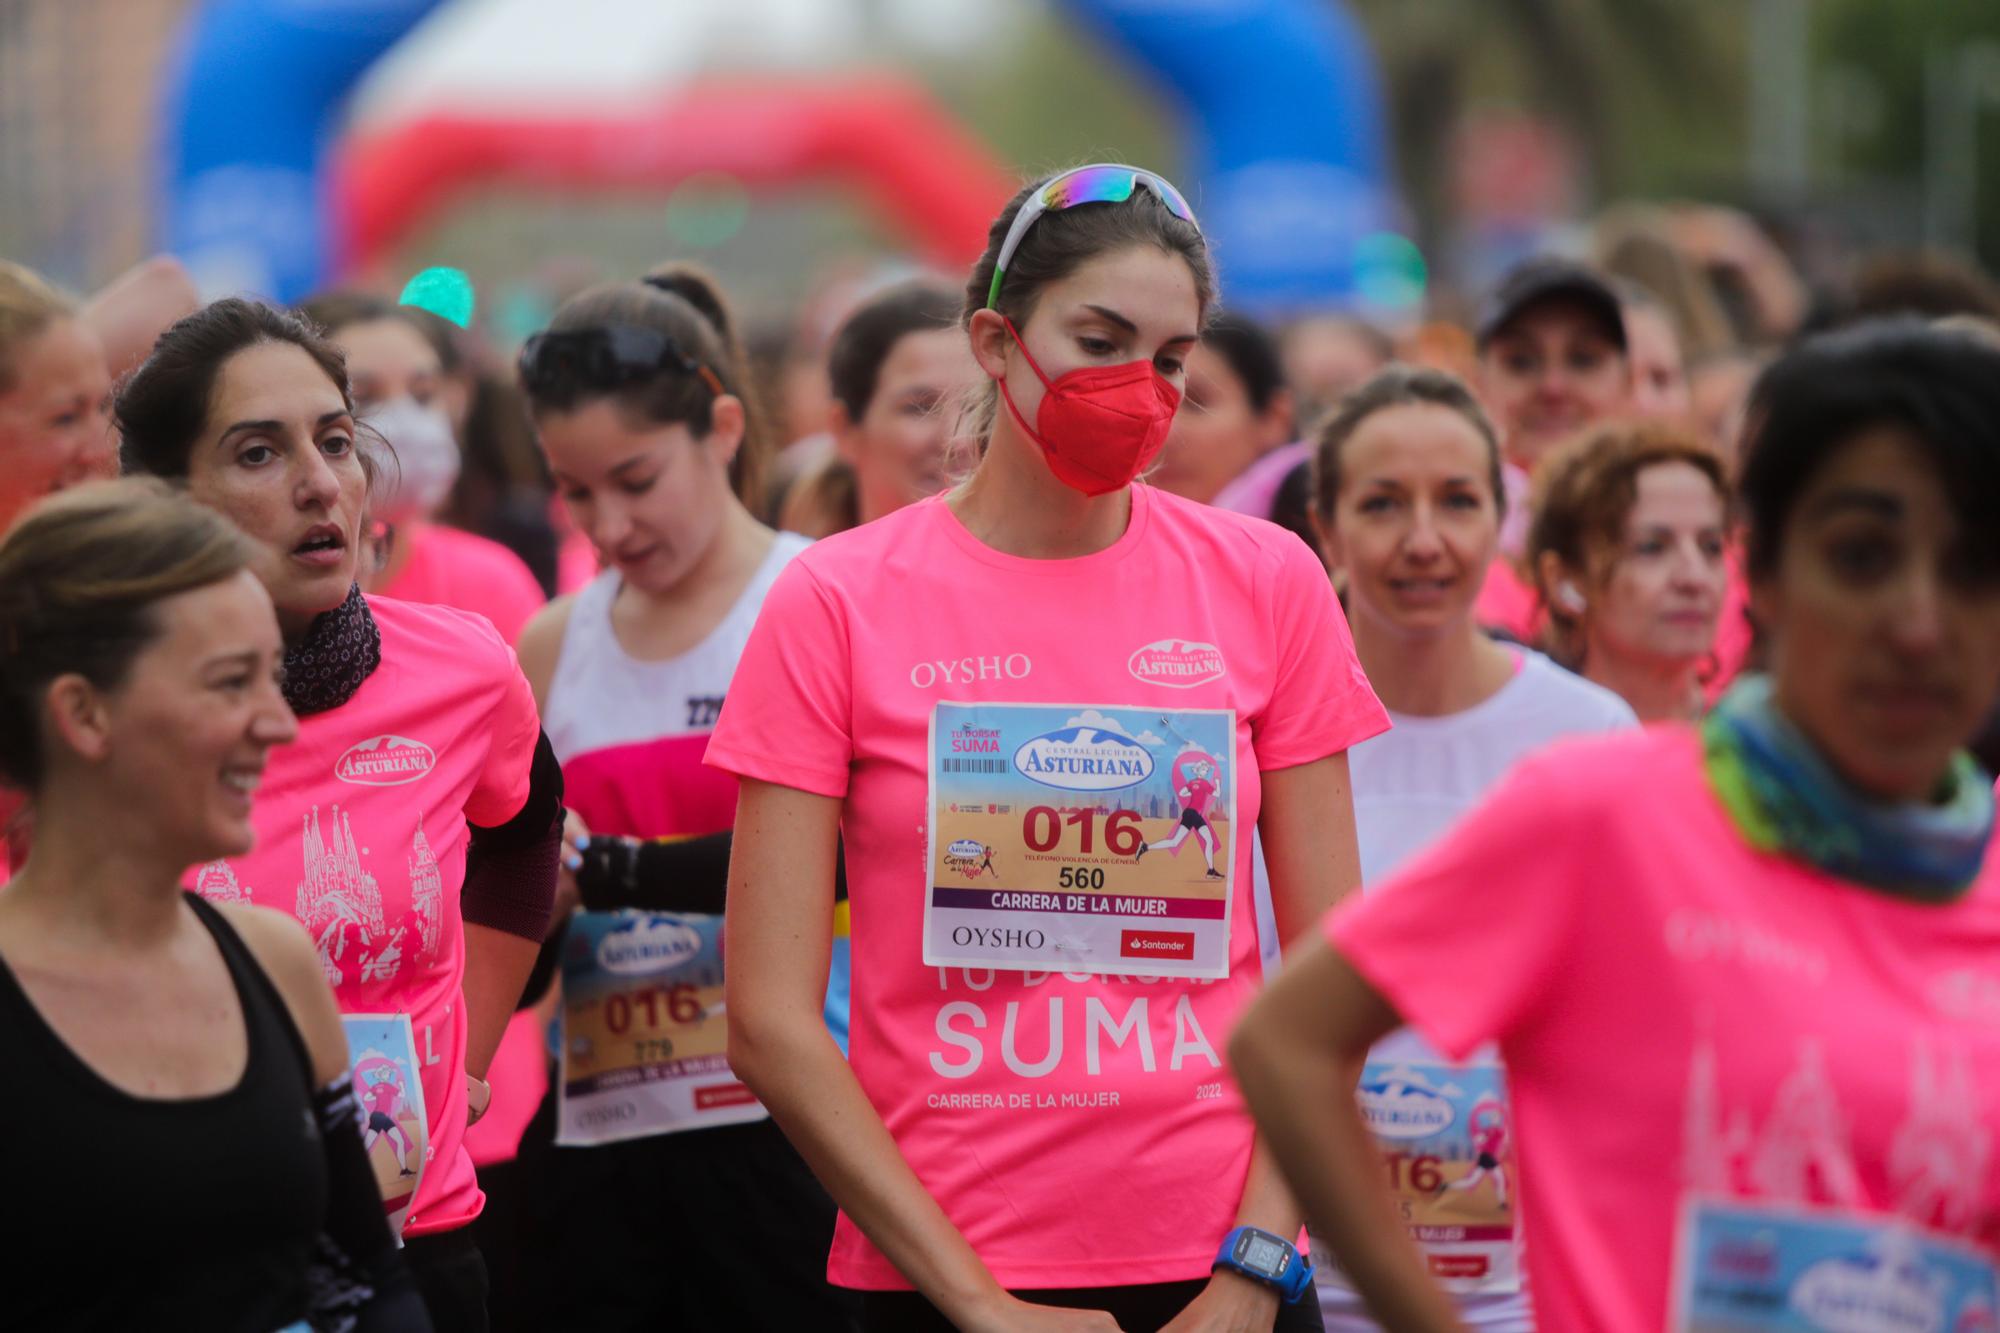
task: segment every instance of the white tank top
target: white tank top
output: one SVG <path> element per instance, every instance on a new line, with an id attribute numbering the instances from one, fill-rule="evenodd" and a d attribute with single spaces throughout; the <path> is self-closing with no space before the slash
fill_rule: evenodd
<path id="1" fill-rule="evenodd" d="M 622 581 L 617 571 L 606 571 L 575 595 L 541 718 L 553 748 L 566 770 L 590 766 L 593 755 L 671 738 L 704 739 L 712 731 L 728 687 L 764 599 L 781 570 L 810 544 L 804 537 L 781 533 L 734 605 L 704 639 L 680 655 L 659 661 L 635 660 L 619 643 L 612 627 L 611 607 Z M 613 760 L 611 764 L 639 783 L 675 776 L 701 781 L 695 774 L 668 775 Z M 651 837 L 696 830 L 682 828 L 598 829 Z"/>

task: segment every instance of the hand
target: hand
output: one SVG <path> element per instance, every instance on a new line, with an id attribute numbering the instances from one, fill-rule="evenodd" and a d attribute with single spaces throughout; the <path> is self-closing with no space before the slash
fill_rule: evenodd
<path id="1" fill-rule="evenodd" d="M 554 909 L 554 921 L 561 922 L 581 905 L 581 893 L 574 873 L 582 864 L 582 852 L 591 835 L 587 827 L 574 810 L 566 810 L 559 859 L 557 891 Z"/>
<path id="2" fill-rule="evenodd" d="M 1003 1293 L 992 1306 L 960 1322 L 959 1326 L 968 1333 L 1121 1333 L 1121 1327 L 1111 1315 L 1102 1311 L 1081 1310 L 1035 1305 Z"/>
<path id="3" fill-rule="evenodd" d="M 1270 1333 L 1275 1323 L 1281 1303 L 1277 1289 L 1223 1269 L 1215 1272 L 1202 1292 L 1163 1329 L 1161 1333 Z M 1309 1291 L 1304 1299 L 1312 1299 Z"/>

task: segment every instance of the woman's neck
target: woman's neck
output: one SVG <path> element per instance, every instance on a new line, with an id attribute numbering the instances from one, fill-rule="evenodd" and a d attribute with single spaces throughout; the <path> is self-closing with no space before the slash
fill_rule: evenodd
<path id="1" fill-rule="evenodd" d="M 685 575 L 669 588 L 645 589 L 622 580 L 612 606 L 613 629 L 626 653 L 640 660 L 662 660 L 677 656 L 702 641 L 734 606 L 771 550 L 777 534 L 757 520 L 732 494 L 722 525 L 713 540 Z"/>
<path id="2" fill-rule="evenodd" d="M 1597 643 L 1588 650 L 1580 675 L 1622 696 L 1643 724 L 1698 719 L 1704 707 L 1699 678 L 1702 659 L 1670 660 L 1641 658 L 1617 653 Z"/>
<path id="3" fill-rule="evenodd" d="M 30 861 L 0 895 L 0 905 L 18 921 L 30 921 L 45 936 L 126 948 L 145 947 L 165 939 L 181 926 L 179 880 L 188 865 L 133 819 L 129 798 L 53 783 L 37 797 L 34 809 L 33 848 Z M 120 837 L 105 838 L 106 828 L 118 828 Z"/>
<path id="4" fill-rule="evenodd" d="M 1451 716 L 1477 706 L 1498 692 L 1515 673 L 1515 656 L 1480 632 L 1470 620 L 1440 633 L 1418 636 L 1398 633 L 1364 611 L 1352 617 L 1351 624 L 1357 655 L 1378 698 L 1390 711 L 1413 717 Z"/>
<path id="5" fill-rule="evenodd" d="M 1070 559 L 1092 554 L 1114 545 L 1128 528 L 1132 503 L 1130 486 L 1103 496 L 1089 497 L 1059 481 L 1039 455 L 1038 447 L 1024 437 L 1004 412 L 995 422 L 986 452 L 973 476 L 947 494 L 947 502 L 960 521 L 980 542 L 1005 554 L 1027 559 Z"/>

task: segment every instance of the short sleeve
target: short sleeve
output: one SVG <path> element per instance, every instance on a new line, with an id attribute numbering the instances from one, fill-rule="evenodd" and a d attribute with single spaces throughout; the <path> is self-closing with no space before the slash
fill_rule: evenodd
<path id="1" fill-rule="evenodd" d="M 490 741 L 486 761 L 464 806 L 467 822 L 486 828 L 499 827 L 520 812 L 529 795 L 533 759 L 540 730 L 540 720 L 532 692 L 512 649 L 498 641 L 497 631 L 486 629 L 496 659 L 495 668 L 500 676 L 496 702 L 488 723 Z"/>
<path id="2" fill-rule="evenodd" d="M 1507 1039 L 1528 1024 L 1563 988 L 1558 984 L 1590 915 L 1582 901 L 1582 847 L 1590 845 L 1588 809 L 1571 795 L 1577 784 L 1563 779 L 1561 753 L 1522 762 L 1463 821 L 1375 888 L 1338 905 L 1322 922 L 1328 941 L 1411 1025 L 1452 1059 L 1464 1059 L 1482 1042 Z"/>
<path id="3" fill-rule="evenodd" d="M 793 560 L 777 578 L 765 600 L 728 689 L 717 727 L 706 750 L 705 763 L 735 774 L 830 797 L 846 796 L 852 755 L 852 663 L 844 609 L 802 560 Z"/>
<path id="4" fill-rule="evenodd" d="M 1260 717 L 1251 722 L 1258 767 L 1266 772 L 1320 760 L 1389 729 L 1389 719 L 1361 668 L 1344 615 L 1323 566 L 1302 541 L 1287 533 L 1282 541 L 1273 543 L 1278 553 L 1265 600 L 1277 638 L 1276 672 L 1268 702 Z"/>

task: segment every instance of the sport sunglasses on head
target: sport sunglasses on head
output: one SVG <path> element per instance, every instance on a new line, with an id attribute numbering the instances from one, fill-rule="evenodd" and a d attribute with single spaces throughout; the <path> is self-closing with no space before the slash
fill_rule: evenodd
<path id="1" fill-rule="evenodd" d="M 1125 202 L 1140 185 L 1150 190 L 1173 215 L 1198 228 L 1198 223 L 1184 197 L 1174 186 L 1156 173 L 1123 164 L 1100 163 L 1080 167 L 1057 175 L 1035 189 L 1019 209 L 1000 250 L 989 289 L 987 308 L 995 308 L 1007 267 L 1029 229 L 1043 213 L 1059 211 L 1082 204 Z"/>

